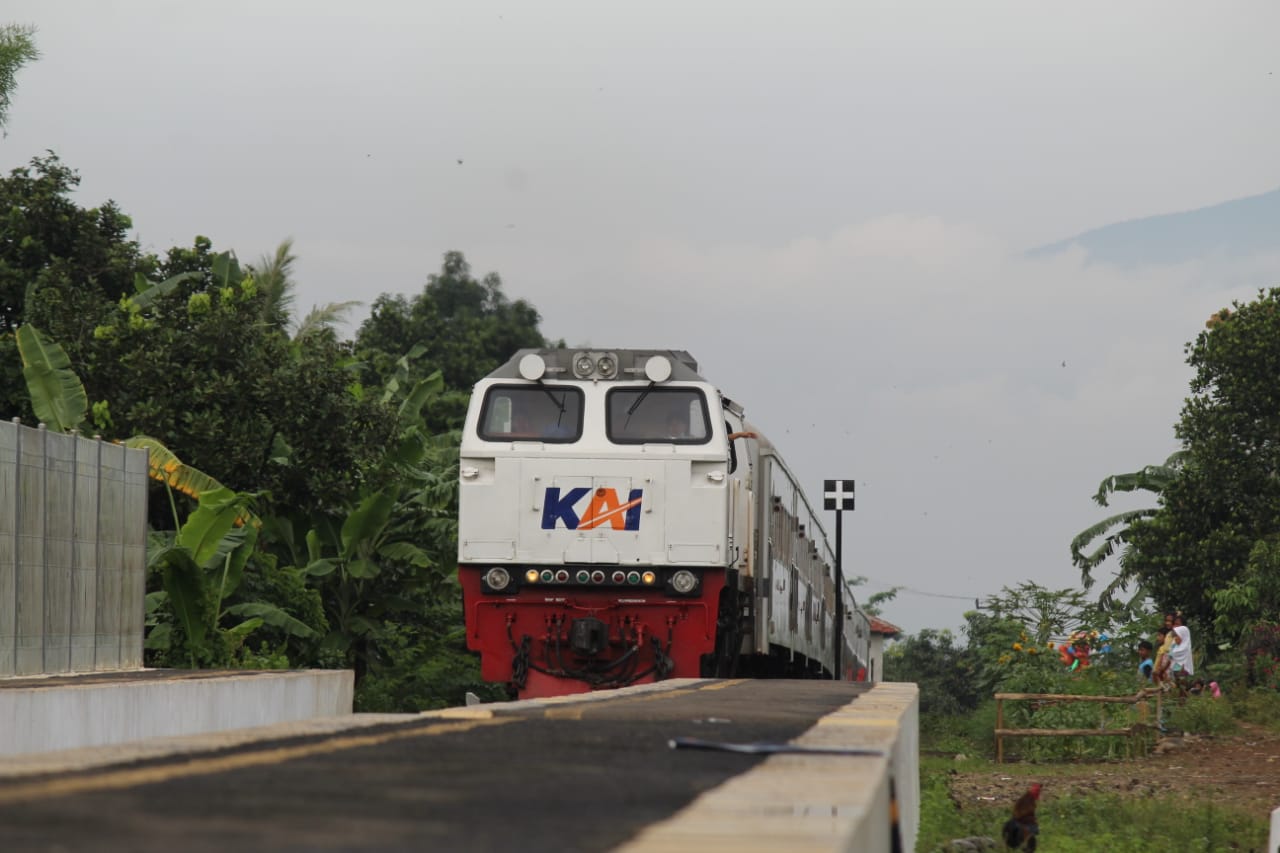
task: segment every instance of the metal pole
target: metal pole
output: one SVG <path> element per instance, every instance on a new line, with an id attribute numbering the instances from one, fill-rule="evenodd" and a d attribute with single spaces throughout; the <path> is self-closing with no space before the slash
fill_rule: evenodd
<path id="1" fill-rule="evenodd" d="M 835 574 L 835 589 L 836 593 L 835 612 L 835 626 L 834 637 L 835 641 L 833 673 L 833 679 L 841 681 L 842 675 L 843 629 L 844 623 L 843 600 L 842 549 L 842 511 L 836 510 Z"/>

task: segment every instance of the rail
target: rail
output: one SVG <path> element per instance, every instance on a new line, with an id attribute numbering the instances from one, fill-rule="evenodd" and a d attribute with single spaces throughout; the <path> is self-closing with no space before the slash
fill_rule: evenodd
<path id="1" fill-rule="evenodd" d="M 995 730 L 997 763 L 1003 763 L 1004 737 L 1056 737 L 1123 736 L 1129 737 L 1129 747 L 1131 752 L 1136 738 L 1145 734 L 1152 727 L 1146 722 L 1148 709 L 1147 701 L 1154 697 L 1156 705 L 1155 716 L 1157 723 L 1161 718 L 1162 690 L 1154 688 L 1145 688 L 1130 696 L 1105 696 L 1062 694 L 998 693 L 993 696 L 996 701 L 996 717 Z M 1101 727 L 1094 729 L 1048 729 L 1042 728 L 1010 729 L 1004 728 L 1004 703 L 1006 701 L 1037 701 L 1045 703 L 1076 702 L 1107 704 L 1124 704 L 1137 707 L 1139 720 L 1120 728 L 1106 728 L 1105 707 Z M 1144 738 L 1140 743 L 1145 751 L 1146 742 Z"/>

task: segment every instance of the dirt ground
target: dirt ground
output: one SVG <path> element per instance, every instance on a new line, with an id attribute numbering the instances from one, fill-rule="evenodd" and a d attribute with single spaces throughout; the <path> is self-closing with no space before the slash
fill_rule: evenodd
<path id="1" fill-rule="evenodd" d="M 1174 794 L 1201 801 L 1210 798 L 1217 805 L 1238 807 L 1265 821 L 1272 810 L 1280 806 L 1280 733 L 1242 722 L 1237 733 L 1220 736 L 1187 735 L 1163 738 L 1147 756 L 1109 762 L 1044 765 L 1044 776 L 1028 775 L 1024 764 L 1015 776 L 1001 771 L 973 773 L 960 772 L 951 777 L 951 796 L 960 808 L 973 804 L 1012 803 L 1026 788 L 1029 781 L 1043 782 L 1042 802 L 1065 796 L 1110 792 L 1139 796 Z"/>

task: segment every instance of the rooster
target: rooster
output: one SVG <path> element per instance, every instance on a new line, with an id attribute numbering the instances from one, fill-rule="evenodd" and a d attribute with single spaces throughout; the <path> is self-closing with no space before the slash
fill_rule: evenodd
<path id="1" fill-rule="evenodd" d="M 1032 853 L 1036 850 L 1038 831 L 1038 825 L 1035 812 L 1042 786 L 1035 782 L 1014 804 L 1012 816 L 1003 826 L 1002 836 L 1006 845 L 1009 849 Z"/>

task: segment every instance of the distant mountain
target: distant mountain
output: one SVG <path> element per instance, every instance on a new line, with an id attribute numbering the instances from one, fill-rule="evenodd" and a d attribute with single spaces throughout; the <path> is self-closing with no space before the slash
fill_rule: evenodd
<path id="1" fill-rule="evenodd" d="M 1260 195 L 1238 199 L 1186 212 L 1153 216 L 1118 223 L 1091 230 L 1072 238 L 1030 250 L 1027 254 L 1034 257 L 1053 255 L 1077 245 L 1086 250 L 1091 261 L 1127 266 L 1150 264 L 1170 264 L 1214 256 L 1243 257 L 1264 252 L 1280 252 L 1280 188 Z"/>

